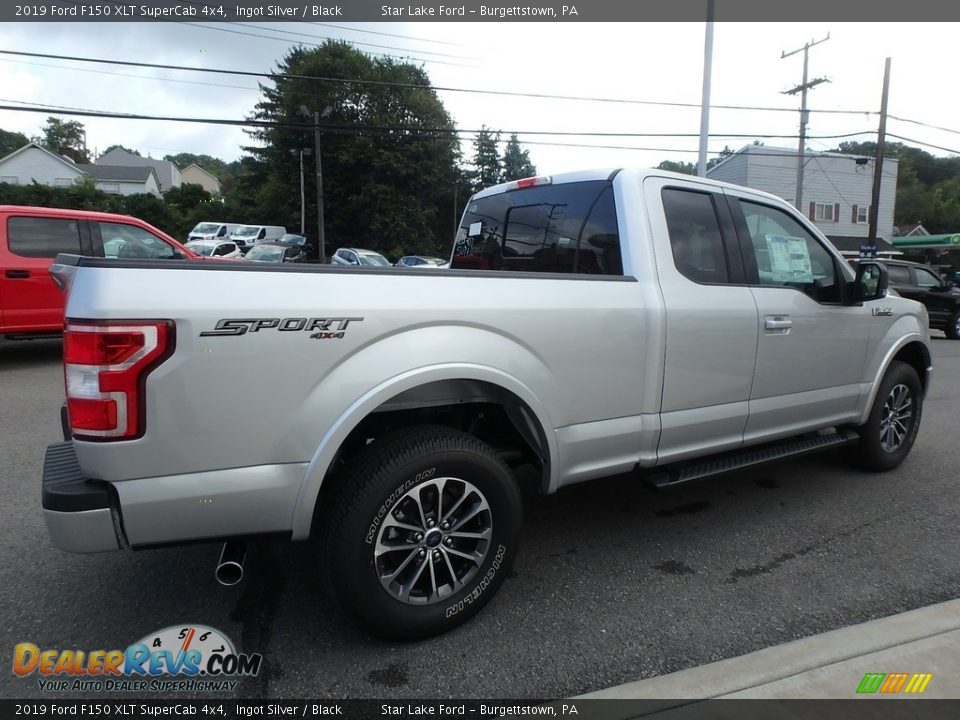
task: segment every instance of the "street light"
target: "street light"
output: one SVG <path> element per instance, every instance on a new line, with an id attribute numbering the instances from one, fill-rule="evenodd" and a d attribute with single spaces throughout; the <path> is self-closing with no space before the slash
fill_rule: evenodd
<path id="1" fill-rule="evenodd" d="M 299 154 L 300 189 L 301 207 L 300 220 L 301 218 L 300 229 L 300 234 L 305 236 L 305 193 L 303 156 L 311 154 L 312 150 L 309 148 L 302 148 L 298 151 L 293 149 L 289 150 L 291 154 Z"/>
<path id="2" fill-rule="evenodd" d="M 327 106 L 322 112 L 318 111 L 311 114 L 310 110 L 304 105 L 300 105 L 300 113 L 307 118 L 313 117 L 314 123 L 314 137 L 316 164 L 317 186 L 318 228 L 319 262 L 323 264 L 326 260 L 325 249 L 324 223 L 323 190 L 320 132 L 320 119 L 329 117 L 333 110 L 332 106 Z"/>

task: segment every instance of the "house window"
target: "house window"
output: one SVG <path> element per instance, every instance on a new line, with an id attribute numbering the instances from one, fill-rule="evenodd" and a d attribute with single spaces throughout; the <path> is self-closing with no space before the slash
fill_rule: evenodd
<path id="1" fill-rule="evenodd" d="M 869 206 L 863 205 L 857 205 L 855 208 L 855 217 L 854 222 L 857 224 L 863 224 L 869 222 Z"/>
<path id="2" fill-rule="evenodd" d="M 833 222 L 835 219 L 835 207 L 833 203 L 823 203 L 817 202 L 815 204 L 814 221 L 826 221 Z"/>
<path id="3" fill-rule="evenodd" d="M 19 184 L 19 176 L 0 176 L 0 182 L 15 185 Z"/>
<path id="4" fill-rule="evenodd" d="M 109 194 L 120 194 L 120 190 L 119 183 L 99 183 L 97 187 L 102 191 Z"/>
<path id="5" fill-rule="evenodd" d="M 54 178 L 54 186 L 61 187 L 68 187 L 73 185 L 74 181 L 72 178 Z"/>

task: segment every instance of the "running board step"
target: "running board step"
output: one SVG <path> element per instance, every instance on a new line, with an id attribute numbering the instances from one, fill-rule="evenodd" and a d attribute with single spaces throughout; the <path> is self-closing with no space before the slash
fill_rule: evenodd
<path id="1" fill-rule="evenodd" d="M 854 431 L 843 429 L 831 434 L 805 436 L 799 439 L 795 438 L 776 444 L 725 454 L 711 459 L 681 463 L 651 472 L 643 476 L 643 481 L 659 490 L 687 483 L 746 469 L 752 467 L 788 458 L 792 458 L 859 442 L 859 437 Z"/>

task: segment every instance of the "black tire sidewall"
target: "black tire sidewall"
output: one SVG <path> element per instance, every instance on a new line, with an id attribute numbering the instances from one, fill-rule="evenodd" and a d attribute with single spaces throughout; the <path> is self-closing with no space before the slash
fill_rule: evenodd
<path id="1" fill-rule="evenodd" d="M 868 470 L 890 470 L 900 465 L 910 452 L 917 436 L 922 418 L 922 387 L 916 371 L 910 366 L 901 362 L 895 362 L 887 371 L 875 398 L 867 423 L 859 429 L 861 461 Z M 892 390 L 898 384 L 904 384 L 911 392 L 913 404 L 913 414 L 911 427 L 906 438 L 899 448 L 892 452 L 885 451 L 880 445 L 880 429 L 884 405 Z"/>
<path id="2" fill-rule="evenodd" d="M 946 336 L 950 339 L 960 339 L 960 332 L 958 332 L 958 323 L 960 323 L 960 309 L 957 309 L 951 317 L 945 331 Z"/>
<path id="3" fill-rule="evenodd" d="M 461 448 L 433 451 L 389 469 L 371 482 L 340 523 L 335 520 L 329 530 L 331 555 L 329 562 L 335 571 L 333 581 L 344 608 L 360 622 L 384 635 L 405 639 L 428 637 L 453 628 L 476 614 L 495 593 L 505 578 L 516 551 L 521 521 L 519 493 L 508 471 L 496 459 L 485 454 Z M 490 508 L 492 527 L 491 541 L 484 561 L 465 587 L 441 601 L 428 605 L 410 605 L 392 596 L 381 584 L 375 566 L 374 550 L 382 522 L 397 500 L 410 490 L 441 477 L 459 478 L 472 483 L 484 496 Z"/>

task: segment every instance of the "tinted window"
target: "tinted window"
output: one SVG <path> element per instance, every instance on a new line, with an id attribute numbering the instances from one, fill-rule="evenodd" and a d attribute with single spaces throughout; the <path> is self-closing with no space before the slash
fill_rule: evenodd
<path id="1" fill-rule="evenodd" d="M 942 284 L 940 279 L 931 272 L 920 268 L 913 268 L 917 279 L 917 285 L 924 288 L 938 287 Z"/>
<path id="2" fill-rule="evenodd" d="M 8 234 L 9 248 L 12 253 L 25 257 L 54 257 L 59 253 L 81 254 L 79 223 L 74 220 L 28 217 L 13 217 L 8 220 Z"/>
<path id="3" fill-rule="evenodd" d="M 507 192 L 471 201 L 458 233 L 451 267 L 469 269 L 622 275 L 622 267 L 618 228 L 612 189 L 607 181 L 588 182 L 541 186 Z"/>
<path id="4" fill-rule="evenodd" d="M 727 283 L 728 275 L 722 238 L 712 195 L 707 193 L 667 188 L 661 191 L 675 265 L 680 272 L 691 280 L 702 283 Z"/>
<path id="5" fill-rule="evenodd" d="M 743 211 L 754 257 L 759 284 L 797 288 L 819 302 L 838 302 L 840 298 L 840 289 L 833 257 L 817 239 L 813 236 L 794 218 L 782 210 L 741 200 L 740 205 Z"/>
<path id="6" fill-rule="evenodd" d="M 105 257 L 163 259 L 170 259 L 175 257 L 174 250 L 169 244 L 143 229 L 136 226 L 119 223 L 99 222 Z"/>
<path id="7" fill-rule="evenodd" d="M 905 266 L 893 265 L 887 265 L 888 273 L 888 279 L 889 283 L 893 284 L 910 285 L 912 282 L 909 268 Z"/>

